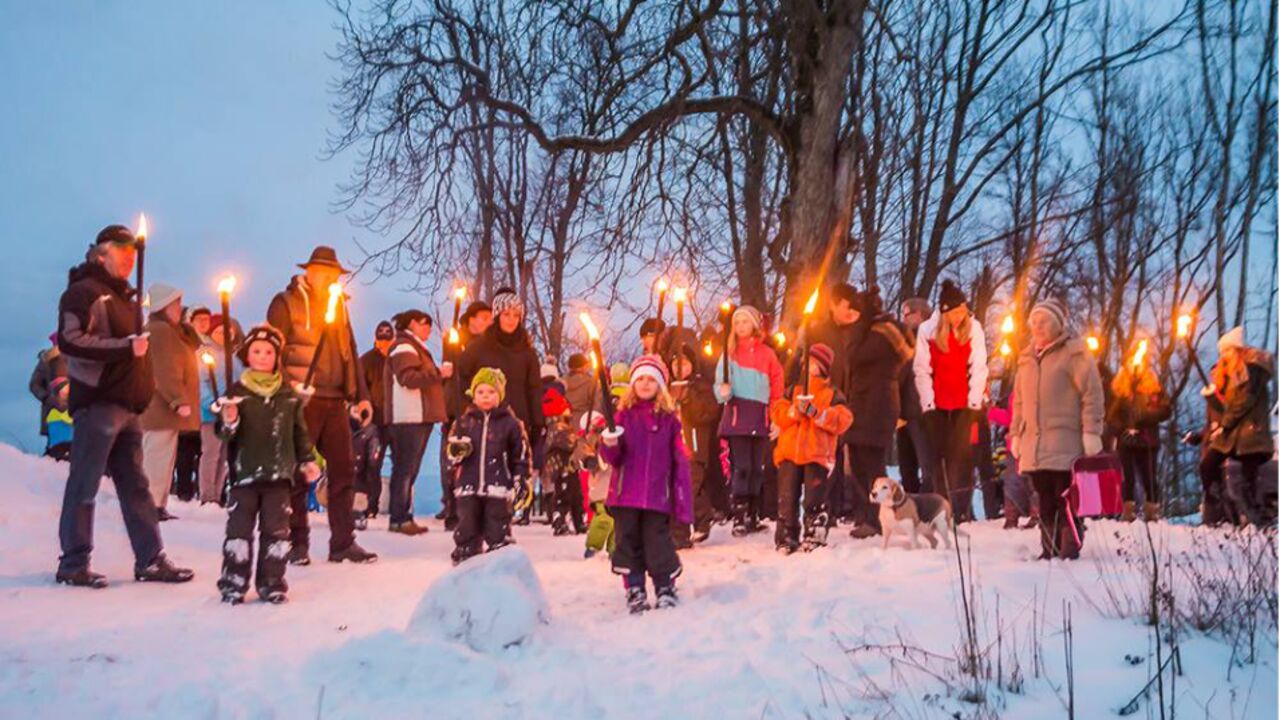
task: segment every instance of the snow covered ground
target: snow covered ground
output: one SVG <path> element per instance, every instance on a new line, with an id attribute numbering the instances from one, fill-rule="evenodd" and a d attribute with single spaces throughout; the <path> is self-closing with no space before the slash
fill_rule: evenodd
<path id="1" fill-rule="evenodd" d="M 220 510 L 175 504 L 180 520 L 162 526 L 170 555 L 197 570 L 196 581 L 176 588 L 132 583 L 131 557 L 111 491 L 99 498 L 95 568 L 114 582 L 99 592 L 54 586 L 56 522 L 65 468 L 0 445 L 0 465 L 8 467 L 0 531 L 0 717 L 331 718 L 607 718 L 990 717 L 1066 717 L 1068 693 L 1062 620 L 1065 600 L 1072 605 L 1075 717 L 1112 717 L 1153 677 L 1155 646 L 1152 630 L 1133 619 L 1109 618 L 1094 608 L 1108 577 L 1132 563 L 1137 527 L 1095 521 L 1080 562 L 1029 562 L 1038 542 L 1032 531 L 1002 531 L 995 523 L 970 524 L 981 644 L 992 669 L 984 706 L 962 700 L 968 685 L 954 663 L 963 633 L 955 556 L 941 551 L 911 551 L 836 535 L 833 546 L 810 555 L 778 556 L 766 534 L 736 541 L 719 527 L 708 544 L 685 554 L 681 608 L 634 617 L 624 614 L 621 588 L 603 558 L 582 559 L 580 538 L 553 538 L 544 526 L 516 529 L 520 550 L 487 559 L 427 594 L 434 583 L 449 575 L 450 539 L 433 520 L 430 534 L 415 539 L 389 535 L 381 527 L 362 534 L 360 542 L 383 555 L 373 566 L 319 564 L 289 570 L 290 604 L 222 606 L 215 589 L 223 520 Z M 1254 663 L 1232 663 L 1229 643 L 1191 629 L 1181 634 L 1182 676 L 1166 676 L 1165 696 L 1176 695 L 1179 716 L 1218 718 L 1276 718 L 1277 664 L 1274 628 L 1262 625 Z M 1160 525 L 1157 542 L 1173 551 L 1190 548 L 1195 529 Z M 476 597 L 484 612 L 459 616 L 449 598 Z M 1154 695 L 1138 706 L 1135 717 L 1159 717 Z"/>

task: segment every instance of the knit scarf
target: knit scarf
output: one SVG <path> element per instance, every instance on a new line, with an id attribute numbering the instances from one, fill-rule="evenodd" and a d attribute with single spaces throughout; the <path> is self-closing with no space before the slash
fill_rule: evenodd
<path id="1" fill-rule="evenodd" d="M 278 372 L 269 372 L 250 370 L 244 370 L 239 381 L 250 391 L 264 398 L 269 399 L 281 389 L 283 382 L 283 376 Z"/>

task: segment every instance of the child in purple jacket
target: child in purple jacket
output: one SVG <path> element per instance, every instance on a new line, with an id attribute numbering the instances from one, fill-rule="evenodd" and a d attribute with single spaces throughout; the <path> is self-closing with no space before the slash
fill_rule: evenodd
<path id="1" fill-rule="evenodd" d="M 623 576 L 628 608 L 634 615 L 650 609 L 645 583 L 646 572 L 653 581 L 657 608 L 673 607 L 678 603 L 674 583 L 682 568 L 670 533 L 673 514 L 676 522 L 687 524 L 693 522 L 692 495 L 688 460 L 676 405 L 667 390 L 668 376 L 661 357 L 646 354 L 633 362 L 630 373 L 630 383 L 617 407 L 616 430 L 603 433 L 601 454 L 613 470 L 606 505 L 615 522 L 616 547 L 611 557 L 613 572 Z"/>

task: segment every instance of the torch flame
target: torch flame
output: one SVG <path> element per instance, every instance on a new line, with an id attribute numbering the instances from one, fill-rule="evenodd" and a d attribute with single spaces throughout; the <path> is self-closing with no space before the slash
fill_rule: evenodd
<path id="1" fill-rule="evenodd" d="M 579 316 L 580 320 L 587 332 L 590 340 L 594 341 L 599 339 L 599 333 L 590 316 L 587 312 L 582 312 Z"/>
<path id="2" fill-rule="evenodd" d="M 1148 341 L 1145 338 L 1138 343 L 1131 363 L 1136 370 L 1142 367 L 1148 351 Z"/>
<path id="3" fill-rule="evenodd" d="M 1101 345 L 1100 341 L 1095 335 L 1090 335 L 1086 337 L 1086 344 L 1089 350 L 1094 353 L 1098 352 Z"/>
<path id="4" fill-rule="evenodd" d="M 450 327 L 448 333 L 448 343 L 452 345 L 458 345 L 460 340 L 458 332 L 455 327 Z"/>
<path id="5" fill-rule="evenodd" d="M 210 367 L 213 367 L 215 364 L 215 358 L 213 354 L 207 350 L 201 351 L 200 358 L 201 362 Z"/>
<path id="6" fill-rule="evenodd" d="M 1177 338 L 1182 339 L 1189 338 L 1192 321 L 1192 315 L 1183 312 L 1176 320 L 1176 334 Z"/>
<path id="7" fill-rule="evenodd" d="M 145 214 L 141 213 L 140 212 L 137 229 L 135 235 L 139 241 L 145 241 L 148 235 L 148 226 Z"/>
<path id="8" fill-rule="evenodd" d="M 231 294 L 236 286 L 236 278 L 232 275 L 228 275 L 220 280 L 217 286 L 217 292 L 221 295 L 226 296 Z"/>
<path id="9" fill-rule="evenodd" d="M 728 315 L 733 307 L 731 301 L 725 300 L 720 307 L 722 314 Z"/>
<path id="10" fill-rule="evenodd" d="M 665 277 L 659 279 L 656 286 L 658 293 L 665 293 L 669 287 L 669 283 Z"/>
<path id="11" fill-rule="evenodd" d="M 1009 335 L 1013 333 L 1015 329 L 1015 324 L 1012 314 L 1005 316 L 1000 327 L 1001 333 L 1005 335 Z"/>
<path id="12" fill-rule="evenodd" d="M 785 347 L 787 340 L 786 333 L 780 331 L 774 334 L 774 338 L 779 348 Z"/>
<path id="13" fill-rule="evenodd" d="M 708 341 L 703 344 L 703 351 L 706 356 L 709 357 L 713 356 L 714 352 L 712 342 Z"/>
<path id="14" fill-rule="evenodd" d="M 1003 357 L 1007 358 L 1011 355 L 1013 351 L 1011 345 L 1006 341 L 1001 343 L 999 350 L 999 354 Z"/>
<path id="15" fill-rule="evenodd" d="M 819 295 L 819 289 L 815 288 L 813 292 L 809 297 L 804 307 L 803 314 L 806 316 L 812 315 L 816 308 Z"/>
<path id="16" fill-rule="evenodd" d="M 467 295 L 467 290 L 465 286 L 456 286 L 453 292 L 455 299 L 460 301 L 464 299 Z"/>
<path id="17" fill-rule="evenodd" d="M 343 293 L 342 286 L 335 282 L 330 285 L 328 291 L 328 303 L 325 315 L 325 322 L 332 325 L 336 320 L 337 305 Z"/>
<path id="18" fill-rule="evenodd" d="M 679 287 L 673 290 L 673 295 L 674 301 L 678 304 L 684 304 L 687 298 L 687 288 Z"/>
<path id="19" fill-rule="evenodd" d="M 591 352 L 590 357 L 590 361 L 592 366 L 593 372 L 598 372 L 599 368 L 599 361 L 595 354 Z"/>

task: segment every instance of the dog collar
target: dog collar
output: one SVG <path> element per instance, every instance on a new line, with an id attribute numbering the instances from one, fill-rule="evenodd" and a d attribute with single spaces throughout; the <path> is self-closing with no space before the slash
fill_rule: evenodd
<path id="1" fill-rule="evenodd" d="M 897 509 L 905 505 L 908 499 L 909 499 L 908 495 L 904 493 L 903 499 L 900 501 L 892 505 L 892 509 Z"/>

